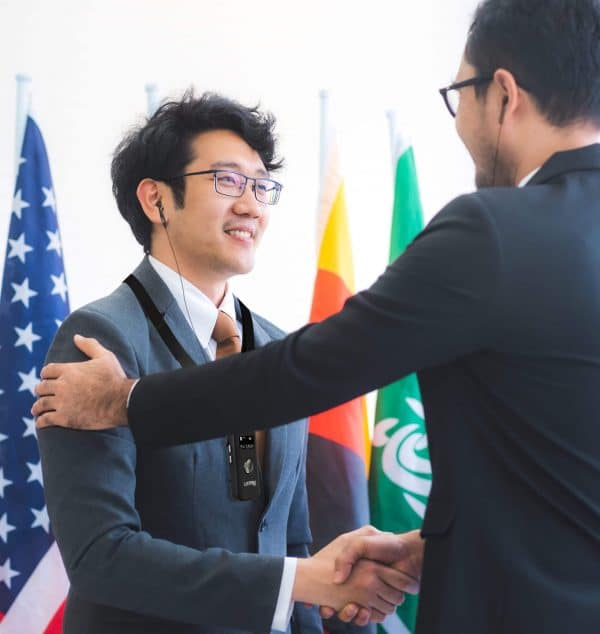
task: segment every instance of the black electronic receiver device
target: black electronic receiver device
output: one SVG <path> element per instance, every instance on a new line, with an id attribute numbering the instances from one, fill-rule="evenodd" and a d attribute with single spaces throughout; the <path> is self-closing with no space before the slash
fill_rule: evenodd
<path id="1" fill-rule="evenodd" d="M 245 501 L 256 499 L 260 496 L 261 490 L 259 468 L 257 457 L 256 441 L 256 437 L 254 433 L 240 435 L 232 435 L 228 436 L 227 450 L 230 467 L 232 494 L 234 498 Z"/>

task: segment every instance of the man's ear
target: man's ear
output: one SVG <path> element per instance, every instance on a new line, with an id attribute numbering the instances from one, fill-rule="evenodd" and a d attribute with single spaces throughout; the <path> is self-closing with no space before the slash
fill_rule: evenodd
<path id="1" fill-rule="evenodd" d="M 162 209 L 164 216 L 164 196 L 167 194 L 164 191 L 164 184 L 153 179 L 145 178 L 138 185 L 136 191 L 136 195 L 144 213 L 151 223 L 156 224 L 164 224 L 160 216 L 160 209 Z"/>
<path id="2" fill-rule="evenodd" d="M 514 114 L 521 104 L 522 99 L 518 85 L 512 73 L 504 69 L 499 69 L 494 73 L 493 82 L 493 95 L 497 95 L 498 101 L 498 106 L 499 124 L 502 125 L 507 117 Z"/>

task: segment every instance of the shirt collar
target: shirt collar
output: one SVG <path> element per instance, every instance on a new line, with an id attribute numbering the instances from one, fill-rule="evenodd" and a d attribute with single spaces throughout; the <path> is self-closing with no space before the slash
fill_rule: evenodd
<path id="1" fill-rule="evenodd" d="M 527 185 L 530 181 L 537 173 L 541 168 L 541 166 L 533 170 L 528 174 L 519 182 L 518 187 L 521 188 Z"/>
<path id="2" fill-rule="evenodd" d="M 148 259 L 155 271 L 167 286 L 177 303 L 186 320 L 191 320 L 193 329 L 200 343 L 204 348 L 208 350 L 219 310 L 223 311 L 237 324 L 234 296 L 228 285 L 224 297 L 218 309 L 214 304 L 202 291 L 169 267 L 149 254 Z M 182 290 L 182 284 L 185 291 L 185 302 Z"/>

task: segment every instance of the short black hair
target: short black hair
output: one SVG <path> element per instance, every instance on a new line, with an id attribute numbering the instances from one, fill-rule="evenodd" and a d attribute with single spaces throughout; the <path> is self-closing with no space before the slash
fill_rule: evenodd
<path id="1" fill-rule="evenodd" d="M 465 59 L 483 75 L 492 75 L 499 67 L 510 71 L 534 99 L 540 111 L 552 125 L 560 127 L 579 121 L 588 121 L 600 125 L 600 0 L 484 0 L 477 8 L 470 28 L 465 51 Z M 488 85 L 478 89 L 478 95 L 485 94 Z"/>
<path id="2" fill-rule="evenodd" d="M 187 91 L 180 100 L 166 102 L 142 125 L 130 131 L 116 148 L 111 165 L 112 188 L 120 213 L 129 224 L 136 239 L 148 253 L 150 246 L 151 224 L 142 209 L 136 194 L 138 184 L 145 178 L 167 181 L 172 190 L 176 206 L 183 207 L 185 194 L 185 178 L 171 178 L 183 173 L 185 166 L 193 160 L 192 143 L 197 135 L 206 131 L 223 129 L 234 132 L 258 153 L 266 169 L 271 172 L 281 168 L 283 161 L 276 157 L 275 117 L 270 113 L 261 111 L 258 106 L 248 107 L 218 94 L 207 92 L 196 98 L 192 91 Z"/>

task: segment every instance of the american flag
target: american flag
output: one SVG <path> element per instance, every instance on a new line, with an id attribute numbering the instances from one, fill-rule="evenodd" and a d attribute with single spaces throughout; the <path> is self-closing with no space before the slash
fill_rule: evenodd
<path id="1" fill-rule="evenodd" d="M 34 398 L 34 391 L 47 350 L 58 327 L 69 311 L 69 307 L 53 188 L 44 141 L 34 119 L 27 117 L 25 132 L 11 212 L 0 304 L 0 633 L 35 634 L 62 632 L 62 613 L 68 583 L 50 527 L 44 496 L 40 458 L 36 438 L 35 423 L 30 411 Z"/>

